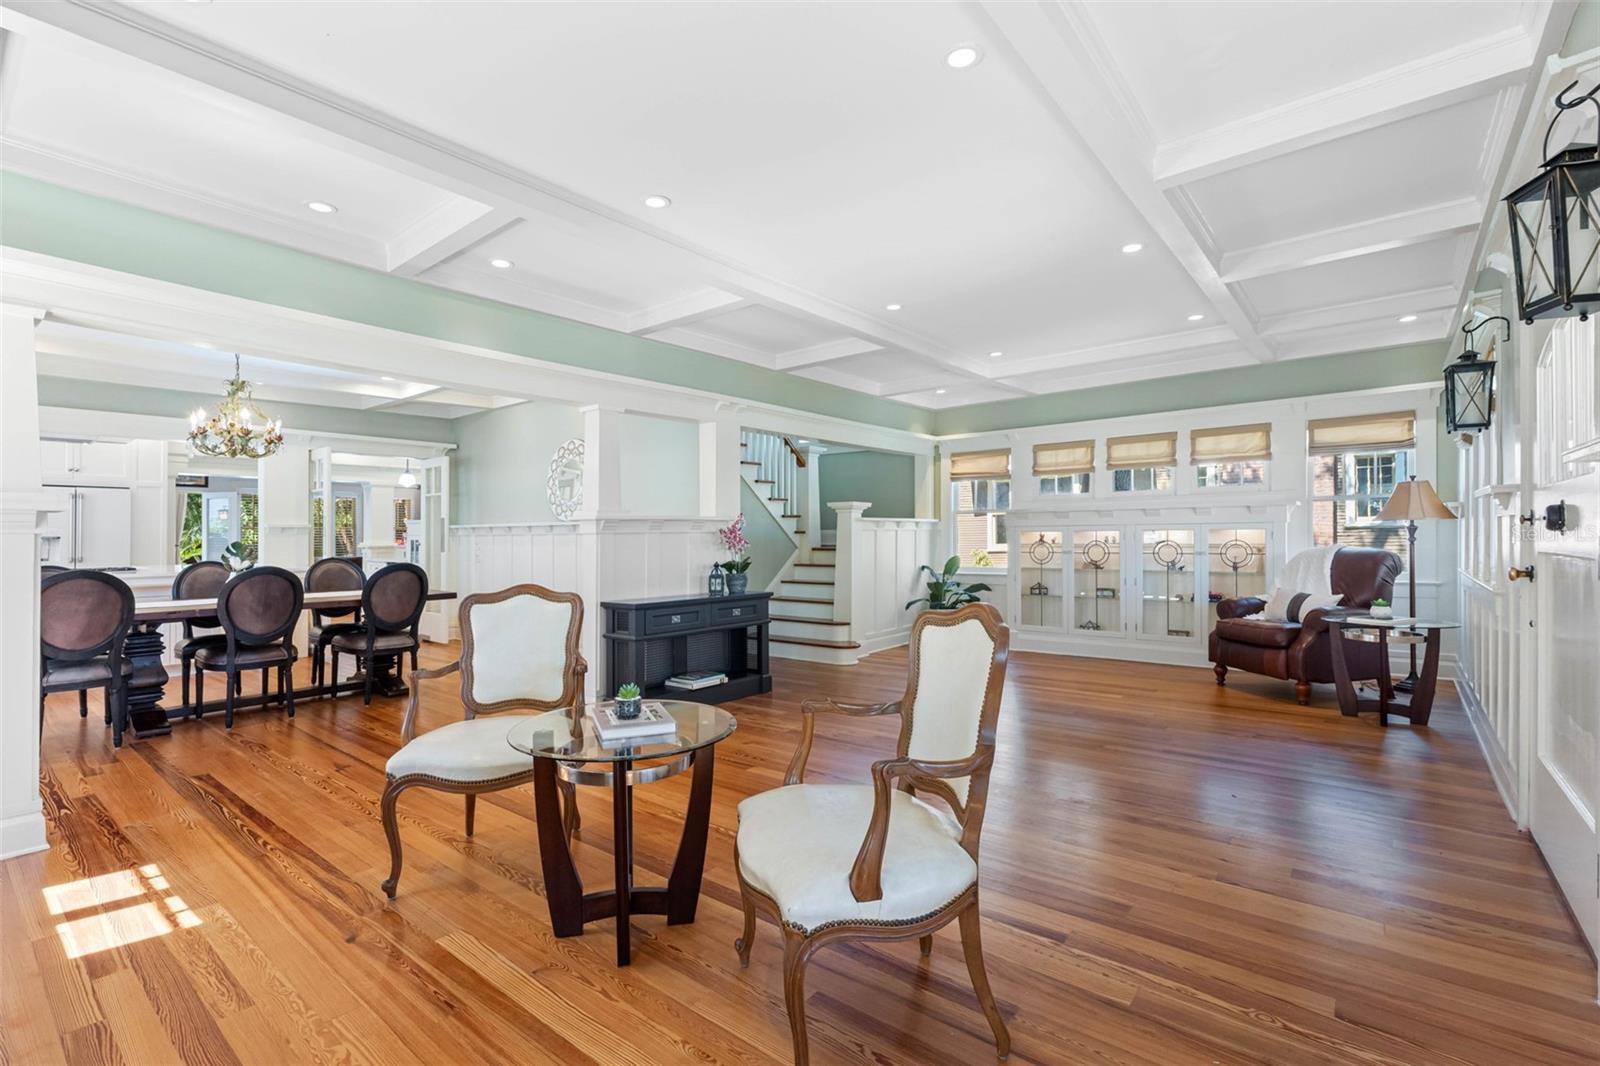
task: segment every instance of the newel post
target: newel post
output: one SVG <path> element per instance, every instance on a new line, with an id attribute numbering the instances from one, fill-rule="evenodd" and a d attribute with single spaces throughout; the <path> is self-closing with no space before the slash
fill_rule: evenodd
<path id="1" fill-rule="evenodd" d="M 851 621 L 852 635 L 860 623 L 871 616 L 864 599 L 870 590 L 863 587 L 865 576 L 863 562 L 859 555 L 862 547 L 861 519 L 872 503 L 863 501 L 846 501 L 827 504 L 837 513 L 835 576 L 835 621 Z"/>

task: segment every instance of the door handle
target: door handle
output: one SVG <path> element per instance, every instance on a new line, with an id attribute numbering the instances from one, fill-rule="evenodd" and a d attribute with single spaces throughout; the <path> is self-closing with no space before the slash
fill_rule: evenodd
<path id="1" fill-rule="evenodd" d="M 1513 581 L 1525 579 L 1531 582 L 1535 579 L 1535 567 L 1531 565 L 1525 568 L 1521 568 L 1513 567 L 1509 569 L 1508 574 L 1509 580 Z"/>

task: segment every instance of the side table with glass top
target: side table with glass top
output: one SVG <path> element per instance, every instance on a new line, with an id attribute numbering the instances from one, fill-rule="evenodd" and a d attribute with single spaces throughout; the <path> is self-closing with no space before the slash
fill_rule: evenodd
<path id="1" fill-rule="evenodd" d="M 735 731 L 736 719 L 719 707 L 679 701 L 659 700 L 678 726 L 674 735 L 644 738 L 628 746 L 602 744 L 586 714 L 580 714 L 574 726 L 563 716 L 558 728 L 536 719 L 516 723 L 507 734 L 508 744 L 534 759 L 535 810 L 542 866 L 553 931 L 557 937 L 579 936 L 588 922 L 616 918 L 617 962 L 621 967 L 631 963 L 630 917 L 634 914 L 665 915 L 670 926 L 694 921 L 703 873 L 711 803 L 715 745 Z M 633 880 L 633 787 L 670 777 L 689 769 L 694 770 L 683 831 L 674 866 L 665 887 L 635 887 Z M 615 883 L 612 889 L 585 893 L 563 829 L 558 779 L 578 785 L 610 787 L 612 792 Z"/>
<path id="2" fill-rule="evenodd" d="M 1324 617 L 1332 638 L 1332 665 L 1341 712 L 1347 716 L 1355 716 L 1364 711 L 1378 712 L 1380 725 L 1387 726 L 1389 715 L 1394 714 L 1407 718 L 1413 725 L 1427 725 L 1436 689 L 1442 631 L 1459 628 L 1459 623 L 1409 618 L 1379 618 L 1363 615 L 1329 614 Z M 1378 699 L 1362 699 L 1350 675 L 1343 646 L 1346 640 L 1378 644 L 1381 650 L 1382 672 L 1377 680 Z M 1421 671 L 1407 700 L 1399 700 L 1389 672 L 1388 648 L 1392 644 L 1424 645 L 1425 653 Z"/>

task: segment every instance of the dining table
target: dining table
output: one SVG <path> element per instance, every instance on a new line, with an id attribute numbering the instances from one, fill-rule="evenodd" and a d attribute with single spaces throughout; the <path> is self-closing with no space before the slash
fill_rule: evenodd
<path id="1" fill-rule="evenodd" d="M 171 733 L 171 717 L 163 702 L 169 675 L 164 661 L 166 644 L 161 626 L 215 616 L 219 610 L 217 597 L 189 599 L 152 599 L 136 601 L 132 627 L 124 642 L 124 655 L 132 668 L 128 684 L 128 724 L 134 737 L 141 739 Z M 345 679 L 330 678 L 326 683 L 294 688 L 295 702 L 330 698 L 363 691 L 365 677 L 359 673 Z M 394 655 L 366 664 L 373 671 L 374 691 L 387 696 L 404 696 L 410 693 L 397 668 Z M 362 589 L 305 592 L 303 610 L 336 610 L 361 606 Z M 241 695 L 233 701 L 236 708 L 263 706 L 278 699 L 274 692 L 255 696 Z M 223 708 L 223 700 L 182 708 L 185 715 L 196 718 L 199 712 Z M 425 596 L 429 602 L 452 600 L 458 595 L 454 591 L 435 590 Z"/>

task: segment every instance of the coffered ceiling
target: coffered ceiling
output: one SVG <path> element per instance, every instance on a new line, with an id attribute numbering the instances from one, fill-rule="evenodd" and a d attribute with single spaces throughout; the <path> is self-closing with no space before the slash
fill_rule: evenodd
<path id="1" fill-rule="evenodd" d="M 1573 6 L 1515 0 L 1450 3 L 1006 3 L 797 4 L 609 3 L 40 3 L 0 0 L 5 168 L 417 280 L 934 408 L 1446 337 L 1460 308 L 1475 245 L 1540 66 L 1565 37 Z M 980 60 L 958 70 L 946 58 L 959 45 L 975 46 Z"/>

